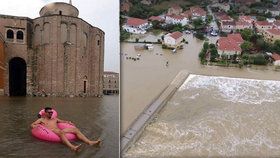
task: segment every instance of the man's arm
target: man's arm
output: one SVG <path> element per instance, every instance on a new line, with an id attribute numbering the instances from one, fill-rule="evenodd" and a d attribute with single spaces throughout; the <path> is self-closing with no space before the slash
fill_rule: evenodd
<path id="1" fill-rule="evenodd" d="M 35 128 L 36 126 L 42 122 L 41 118 L 37 120 L 31 124 L 31 128 Z"/>
<path id="2" fill-rule="evenodd" d="M 70 121 L 62 120 L 58 118 L 57 117 L 57 122 L 60 123 L 68 123 L 72 125 L 75 125 Z"/>

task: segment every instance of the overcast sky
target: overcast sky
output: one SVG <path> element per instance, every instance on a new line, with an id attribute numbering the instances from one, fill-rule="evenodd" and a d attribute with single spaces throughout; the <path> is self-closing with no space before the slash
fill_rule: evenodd
<path id="1" fill-rule="evenodd" d="M 105 54 L 104 71 L 112 71 L 119 72 L 119 64 L 120 66 L 119 59 L 119 25 L 118 27 L 119 21 L 119 0 L 72 0 L 72 4 L 79 10 L 79 17 L 90 23 L 92 25 L 97 27 L 101 29 L 105 32 Z M 69 0 L 1 0 L 0 9 L 0 14 L 19 16 L 23 16 L 31 18 L 39 17 L 39 12 L 42 7 L 47 4 L 53 2 L 69 2 Z"/>

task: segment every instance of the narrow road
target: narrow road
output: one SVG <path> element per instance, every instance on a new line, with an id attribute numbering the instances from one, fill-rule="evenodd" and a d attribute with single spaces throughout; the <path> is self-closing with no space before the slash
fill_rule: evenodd
<path id="1" fill-rule="evenodd" d="M 210 5 L 208 5 L 207 8 L 207 10 L 212 17 L 213 19 L 210 24 L 211 28 L 212 26 L 214 30 L 219 30 L 216 20 L 216 19 L 210 7 Z"/>

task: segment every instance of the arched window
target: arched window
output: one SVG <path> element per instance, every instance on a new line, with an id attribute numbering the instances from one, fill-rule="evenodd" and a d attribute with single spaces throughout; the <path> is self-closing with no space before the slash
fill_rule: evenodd
<path id="1" fill-rule="evenodd" d="M 17 33 L 16 38 L 20 40 L 23 40 L 23 36 L 24 36 L 22 31 L 17 31 Z"/>
<path id="2" fill-rule="evenodd" d="M 10 28 L 7 32 L 7 38 L 9 39 L 13 39 L 14 38 L 14 34 L 13 30 L 10 30 Z"/>

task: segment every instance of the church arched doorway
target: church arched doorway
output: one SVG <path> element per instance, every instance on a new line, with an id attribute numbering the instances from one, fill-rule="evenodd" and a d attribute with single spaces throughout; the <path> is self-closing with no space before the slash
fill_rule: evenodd
<path id="1" fill-rule="evenodd" d="M 26 64 L 25 60 L 19 57 L 13 57 L 9 62 L 9 90 L 10 96 L 25 96 L 26 94 Z"/>

